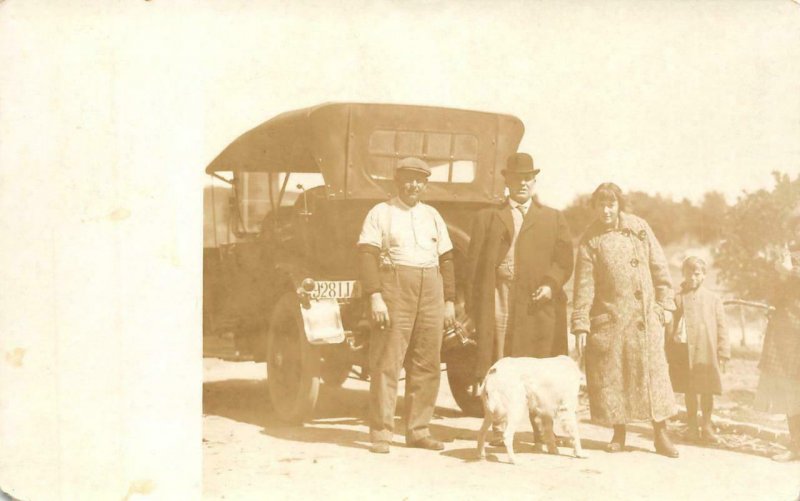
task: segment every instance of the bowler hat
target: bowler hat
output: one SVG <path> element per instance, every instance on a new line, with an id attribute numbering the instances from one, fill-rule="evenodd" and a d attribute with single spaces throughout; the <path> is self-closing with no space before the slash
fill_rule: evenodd
<path id="1" fill-rule="evenodd" d="M 501 171 L 504 176 L 509 173 L 520 174 L 531 174 L 535 175 L 539 173 L 541 169 L 535 169 L 531 155 L 524 153 L 514 153 L 508 157 L 506 168 Z"/>
<path id="2" fill-rule="evenodd" d="M 431 176 L 431 170 L 427 163 L 420 159 L 416 157 L 407 157 L 400 160 L 397 166 L 396 171 L 404 170 L 418 172 L 423 174 L 426 176 Z"/>

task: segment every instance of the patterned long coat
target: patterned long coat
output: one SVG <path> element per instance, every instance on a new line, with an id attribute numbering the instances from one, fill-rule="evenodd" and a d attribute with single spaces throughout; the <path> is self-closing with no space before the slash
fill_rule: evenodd
<path id="1" fill-rule="evenodd" d="M 668 267 L 661 247 L 648 224 L 637 216 L 620 212 L 618 228 L 606 229 L 598 222 L 593 223 L 584 234 L 579 245 L 576 267 L 572 321 L 572 332 L 588 332 L 585 361 L 592 420 L 608 424 L 624 424 L 632 421 L 663 420 L 675 414 L 676 406 L 669 376 L 664 346 L 664 310 L 675 310 L 674 296 Z"/>

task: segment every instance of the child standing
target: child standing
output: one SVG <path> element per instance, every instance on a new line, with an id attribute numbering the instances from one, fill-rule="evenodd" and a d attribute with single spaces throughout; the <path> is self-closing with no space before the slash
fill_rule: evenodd
<path id="1" fill-rule="evenodd" d="M 706 272 L 706 263 L 700 258 L 691 255 L 683 261 L 682 270 L 684 279 L 680 292 L 676 297 L 677 308 L 668 350 L 670 357 L 670 374 L 674 391 L 685 394 L 689 438 L 695 440 L 701 438 L 708 443 L 720 442 L 712 426 L 713 395 L 721 395 L 720 361 L 724 362 L 730 359 L 730 350 L 724 308 L 720 298 L 702 286 Z M 703 416 L 702 425 L 698 434 L 698 395 Z"/>

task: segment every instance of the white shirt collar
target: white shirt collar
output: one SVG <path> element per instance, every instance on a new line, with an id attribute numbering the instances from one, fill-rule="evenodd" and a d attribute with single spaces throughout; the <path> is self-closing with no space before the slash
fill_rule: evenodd
<path id="1" fill-rule="evenodd" d="M 422 204 L 419 202 L 413 206 L 410 206 L 403 202 L 399 196 L 395 196 L 390 202 L 390 204 L 395 206 L 403 210 L 411 211 L 416 209 Z"/>
<path id="2" fill-rule="evenodd" d="M 526 212 L 530 209 L 532 198 L 528 199 L 528 201 L 527 202 L 523 204 L 519 203 L 514 200 L 510 198 L 508 198 L 508 202 L 511 208 L 514 209 L 520 206 L 524 208 Z"/>

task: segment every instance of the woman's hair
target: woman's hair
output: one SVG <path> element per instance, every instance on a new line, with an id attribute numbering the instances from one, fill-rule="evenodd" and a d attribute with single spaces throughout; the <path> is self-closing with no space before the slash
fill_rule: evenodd
<path id="1" fill-rule="evenodd" d="M 688 271 L 693 271 L 699 268 L 705 273 L 706 271 L 706 265 L 705 261 L 701 258 L 694 256 L 689 256 L 684 259 L 682 266 L 682 270 L 684 274 Z"/>
<path id="2" fill-rule="evenodd" d="M 590 203 L 592 207 L 596 207 L 599 203 L 610 202 L 616 200 L 621 211 L 627 209 L 627 203 L 619 186 L 614 183 L 607 182 L 599 185 L 592 194 Z"/>

